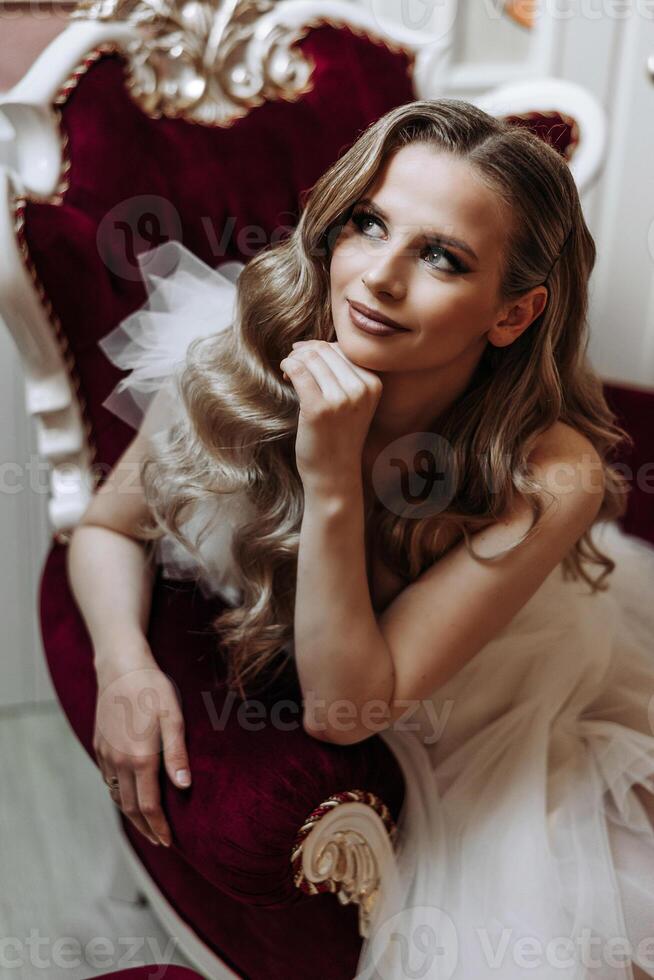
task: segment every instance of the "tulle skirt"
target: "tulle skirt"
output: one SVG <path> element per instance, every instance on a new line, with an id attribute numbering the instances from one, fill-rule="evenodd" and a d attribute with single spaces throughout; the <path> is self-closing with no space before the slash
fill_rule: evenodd
<path id="1" fill-rule="evenodd" d="M 401 980 L 418 977 L 446 980 L 632 978 L 632 962 L 654 978 L 654 679 L 654 548 L 605 522 L 593 528 L 594 541 L 617 562 L 608 592 L 591 594 L 587 583 L 565 580 L 559 565 L 509 625 L 397 729 L 381 733 L 403 769 L 406 787 L 393 865 L 382 870 L 382 888 L 374 910 L 370 936 L 363 942 L 356 980 Z"/>

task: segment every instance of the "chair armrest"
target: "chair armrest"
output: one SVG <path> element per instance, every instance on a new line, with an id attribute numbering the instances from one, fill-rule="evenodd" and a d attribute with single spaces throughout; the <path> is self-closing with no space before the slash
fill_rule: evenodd
<path id="1" fill-rule="evenodd" d="M 343 901 L 356 882 L 328 879 L 311 885 L 302 869 L 315 867 L 317 851 L 338 825 L 339 837 L 347 848 L 347 828 L 362 828 L 366 843 L 381 861 L 390 844 L 387 829 L 398 818 L 405 791 L 400 765 L 379 735 L 348 747 L 315 740 L 302 729 L 301 699 L 294 670 L 260 697 L 260 704 L 246 703 L 226 691 L 212 623 L 221 602 L 207 600 L 192 583 L 163 584 L 160 578 L 154 586 L 148 640 L 160 667 L 174 683 L 180 698 L 192 775 L 191 789 L 176 789 L 161 766 L 160 777 L 161 796 L 178 854 L 216 887 L 243 903 L 274 908 L 309 900 L 311 893 L 335 890 Z M 74 732 L 92 761 L 96 763 L 92 746 L 97 688 L 90 638 L 70 590 L 65 566 L 66 546 L 54 542 L 43 567 L 39 593 L 41 633 L 49 670 L 58 699 Z"/>
<path id="2" fill-rule="evenodd" d="M 218 651 L 219 636 L 211 626 L 225 605 L 218 597 L 206 598 L 192 582 L 169 583 L 160 579 L 153 591 L 148 640 L 159 665 L 175 683 L 180 696 L 193 783 L 190 790 L 179 791 L 162 771 L 161 780 L 162 800 L 175 841 L 186 861 L 231 897 L 247 904 L 277 908 L 307 900 L 314 889 L 298 875 L 298 853 L 293 867 L 292 858 L 299 843 L 311 849 L 311 842 L 300 835 L 311 815 L 322 824 L 314 812 L 336 794 L 360 791 L 371 796 L 344 800 L 337 806 L 368 810 L 372 824 L 381 819 L 364 800 L 378 799 L 389 811 L 379 809 L 390 829 L 399 815 L 404 795 L 404 781 L 398 762 L 382 738 L 375 736 L 349 747 L 316 740 L 304 731 L 301 687 L 292 661 L 277 680 L 246 701 L 226 689 L 224 662 Z M 180 637 L 189 639 L 189 650 L 180 650 Z M 327 882 L 319 890 L 338 890 Z M 338 804 L 332 800 L 324 816 Z"/>
<path id="3" fill-rule="evenodd" d="M 301 694 L 288 688 L 243 702 L 221 684 L 216 690 L 202 690 L 200 700 L 192 693 L 183 709 L 184 718 L 204 712 L 209 724 L 195 725 L 195 738 L 187 741 L 193 780 L 193 790 L 181 792 L 163 775 L 162 798 L 176 843 L 185 859 L 230 897 L 250 905 L 280 908 L 301 902 L 320 892 L 336 892 L 342 902 L 360 903 L 360 929 L 364 935 L 369 908 L 376 894 L 383 865 L 392 850 L 395 827 L 404 796 L 404 781 L 398 762 L 379 735 L 348 747 L 317 741 L 302 729 Z M 334 859 L 325 865 L 325 849 Z"/>

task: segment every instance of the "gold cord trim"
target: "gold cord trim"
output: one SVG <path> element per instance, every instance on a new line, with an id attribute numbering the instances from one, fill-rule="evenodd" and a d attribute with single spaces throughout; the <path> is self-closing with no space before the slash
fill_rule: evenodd
<path id="1" fill-rule="evenodd" d="M 295 884 L 304 894 L 313 895 L 329 892 L 336 895 L 341 904 L 359 904 L 359 928 L 362 936 L 368 935 L 372 912 L 379 890 L 380 883 L 378 870 L 369 844 L 359 833 L 335 830 L 334 834 L 322 849 L 321 856 L 333 870 L 333 874 L 328 874 L 318 883 L 308 880 L 303 869 L 303 849 L 306 838 L 326 814 L 343 803 L 358 802 L 371 807 L 382 820 L 392 846 L 396 838 L 397 827 L 388 808 L 379 797 L 370 792 L 361 790 L 350 790 L 333 795 L 317 807 L 308 817 L 299 830 L 291 854 L 291 861 Z"/>

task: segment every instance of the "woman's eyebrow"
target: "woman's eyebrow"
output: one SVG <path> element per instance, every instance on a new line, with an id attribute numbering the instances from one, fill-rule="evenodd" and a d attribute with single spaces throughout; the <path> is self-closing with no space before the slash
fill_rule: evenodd
<path id="1" fill-rule="evenodd" d="M 459 239 L 444 235 L 435 230 L 426 230 L 422 236 L 426 239 L 433 239 L 440 243 L 449 244 L 460 249 L 471 256 L 474 260 L 479 261 L 478 257 L 474 250 L 465 242 Z M 366 206 L 380 218 L 384 221 L 389 221 L 388 217 L 382 209 L 369 198 L 363 197 L 356 203 Z"/>

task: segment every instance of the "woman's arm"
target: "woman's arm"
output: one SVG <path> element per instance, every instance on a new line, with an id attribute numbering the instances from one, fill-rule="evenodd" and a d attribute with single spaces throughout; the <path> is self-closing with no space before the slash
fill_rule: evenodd
<path id="1" fill-rule="evenodd" d="M 99 671 L 108 666 L 129 666 L 139 659 L 152 659 L 145 638 L 149 617 L 154 576 L 153 563 L 147 560 L 144 545 L 120 531 L 90 523 L 80 523 L 73 533 L 67 556 L 67 566 L 71 588 L 92 640 L 95 670 Z"/>
<path id="2" fill-rule="evenodd" d="M 121 456 L 105 482 L 96 492 L 72 535 L 67 554 L 67 569 L 71 588 L 92 640 L 96 669 L 104 667 L 107 661 L 120 662 L 127 666 L 136 658 L 151 657 L 145 638 L 148 624 L 155 571 L 152 561 L 148 557 L 145 542 L 138 539 L 138 526 L 147 516 L 148 510 L 139 477 L 139 465 L 148 442 L 140 432 Z"/>
<path id="3" fill-rule="evenodd" d="M 462 541 L 403 590 L 376 619 L 371 603 L 365 569 L 360 490 L 348 497 L 320 498 L 309 494 L 301 532 L 296 607 L 296 657 L 305 700 L 305 729 L 316 738 L 348 745 L 374 735 L 406 711 L 407 705 L 428 697 L 506 626 L 595 520 L 605 494 L 602 462 L 590 443 L 583 438 L 564 456 L 545 451 L 531 455 L 543 484 L 555 497 L 533 538 L 496 563 L 485 565 L 469 556 Z M 477 553 L 489 557 L 516 543 L 531 526 L 531 510 L 520 501 L 506 517 L 471 536 Z M 321 714 L 306 713 L 317 698 Z M 334 704 L 342 698 L 340 711 Z"/>
<path id="4" fill-rule="evenodd" d="M 348 742 L 361 730 L 362 714 L 369 710 L 377 722 L 388 715 L 388 706 L 394 686 L 393 661 L 372 606 L 366 568 L 363 486 L 360 476 L 349 481 L 347 491 L 318 492 L 306 488 L 304 514 L 300 533 L 294 627 L 295 656 L 304 698 L 304 729 L 318 739 Z"/>
<path id="5" fill-rule="evenodd" d="M 365 565 L 362 475 L 362 450 L 383 386 L 377 375 L 349 361 L 335 342 L 298 342 L 280 365 L 295 387 L 300 401 L 295 459 L 305 492 L 305 507 L 299 545 L 295 616 L 296 660 L 305 703 L 303 723 L 306 731 L 318 738 L 345 744 L 361 741 L 395 721 L 411 703 L 426 698 L 456 672 L 507 624 L 572 548 L 597 516 L 604 496 L 604 466 L 589 440 L 566 425 L 567 439 L 541 440 L 530 455 L 553 499 L 531 539 L 489 566 L 470 557 L 462 541 L 405 588 L 376 620 L 371 601 Z M 471 537 L 479 555 L 491 557 L 519 542 L 531 525 L 531 511 L 520 499 L 499 520 Z"/>
<path id="6" fill-rule="evenodd" d="M 139 539 L 139 527 L 149 514 L 140 479 L 140 462 L 149 442 L 141 430 L 113 469 L 106 482 L 98 489 L 72 536 L 67 555 L 67 570 L 72 590 L 91 637 L 98 688 L 93 745 L 97 763 L 106 781 L 110 776 L 118 780 L 118 786 L 111 790 L 112 798 L 136 827 L 154 843 L 171 844 L 172 834 L 162 809 L 158 775 L 161 751 L 168 776 L 179 789 L 190 785 L 190 767 L 185 744 L 184 723 L 176 691 L 170 679 L 159 668 L 146 638 L 155 572 L 145 541 Z"/>

